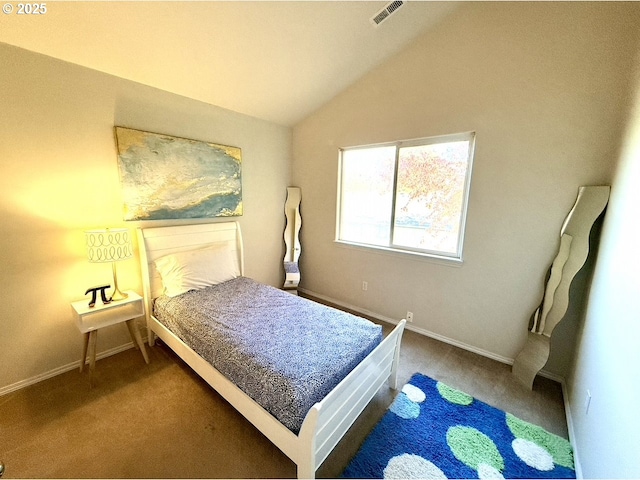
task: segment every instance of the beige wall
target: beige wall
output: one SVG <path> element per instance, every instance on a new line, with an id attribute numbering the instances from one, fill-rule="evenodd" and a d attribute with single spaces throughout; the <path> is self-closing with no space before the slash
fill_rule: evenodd
<path id="1" fill-rule="evenodd" d="M 282 235 L 284 224 L 283 206 L 290 173 L 291 151 L 291 129 L 280 126 L 6 45 L 0 43 L 0 207 L 4 228 L 0 243 L 0 392 L 66 368 L 80 360 L 82 338 L 73 323 L 69 302 L 82 299 L 86 287 L 112 281 L 110 264 L 89 264 L 85 258 L 83 230 L 91 228 L 124 226 L 112 126 L 117 125 L 242 147 L 244 214 L 240 219 L 246 248 L 246 273 L 263 282 L 279 286 L 282 280 L 281 260 L 284 253 Z M 125 326 L 119 325 L 99 331 L 98 352 L 119 348 L 130 341 Z M 140 290 L 139 266 L 136 258 L 118 264 L 120 288 Z M 144 222 L 130 222 L 125 225 L 134 228 Z M 162 222 L 145 222 L 156 226 Z"/>
<path id="2" fill-rule="evenodd" d="M 564 2 L 475 2 L 466 4 L 394 58 L 380 66 L 293 129 L 293 181 L 302 188 L 302 288 L 394 320 L 404 317 L 407 310 L 414 312 L 413 328 L 505 361 L 513 359 L 525 341 L 528 318 L 541 299 L 544 276 L 557 250 L 561 224 L 574 202 L 580 185 L 609 184 L 616 160 L 626 108 L 625 100 L 637 32 L 639 4 Z M 462 267 L 343 246 L 334 243 L 335 232 L 338 148 L 474 130 L 478 134 Z M 565 375 L 573 339 L 568 337 L 560 353 L 554 351 L 549 372 Z M 362 281 L 368 281 L 368 291 L 361 291 Z"/>
<path id="3" fill-rule="evenodd" d="M 614 179 L 585 320 L 579 332 L 575 364 L 569 379 L 569 405 L 573 422 L 574 442 L 579 453 L 578 457 L 584 478 L 640 478 L 640 464 L 637 459 L 640 448 L 640 417 L 637 413 L 638 385 L 640 358 L 640 249 L 640 229 L 639 220 L 640 191 L 640 46 L 639 42 L 634 99 L 630 102 L 635 106 L 630 115 L 619 163 Z M 592 398 L 587 409 L 588 395 Z"/>

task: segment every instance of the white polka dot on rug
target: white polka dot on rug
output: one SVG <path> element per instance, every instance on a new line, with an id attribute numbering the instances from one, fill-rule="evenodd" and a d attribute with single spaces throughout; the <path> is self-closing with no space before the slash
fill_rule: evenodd
<path id="1" fill-rule="evenodd" d="M 499 479 L 504 480 L 504 477 L 500 471 L 494 467 L 484 463 L 478 464 L 478 476 L 480 480 Z"/>
<path id="2" fill-rule="evenodd" d="M 424 402 L 426 398 L 426 394 L 419 388 L 411 384 L 407 384 L 402 387 L 402 392 L 406 394 L 409 399 L 415 402 L 419 403 Z"/>
<path id="3" fill-rule="evenodd" d="M 392 404 L 389 408 L 389 410 L 400 417 L 404 419 L 415 419 L 419 417 L 420 413 L 420 406 L 415 402 L 410 400 L 406 394 L 401 392 L 396 398 Z"/>
<path id="4" fill-rule="evenodd" d="M 420 456 L 406 453 L 391 458 L 388 463 L 383 472 L 383 478 L 388 479 L 447 479 L 446 475 L 434 464 Z"/>
<path id="5" fill-rule="evenodd" d="M 550 471 L 555 467 L 553 458 L 547 450 L 534 442 L 521 438 L 515 438 L 512 443 L 512 447 L 517 456 L 524 462 L 531 467 L 541 471 Z"/>

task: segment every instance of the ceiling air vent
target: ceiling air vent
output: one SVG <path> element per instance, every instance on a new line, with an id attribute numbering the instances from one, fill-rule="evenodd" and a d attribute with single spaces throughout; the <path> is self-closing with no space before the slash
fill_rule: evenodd
<path id="1" fill-rule="evenodd" d="M 403 6 L 405 2 L 400 0 L 396 0 L 389 3 L 382 9 L 373 16 L 369 21 L 375 26 L 377 26 L 387 19 L 396 11 Z"/>

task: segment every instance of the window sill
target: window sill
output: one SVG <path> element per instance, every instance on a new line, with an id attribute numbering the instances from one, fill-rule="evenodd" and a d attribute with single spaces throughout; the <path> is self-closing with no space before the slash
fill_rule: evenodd
<path id="1" fill-rule="evenodd" d="M 453 267 L 462 267 L 464 261 L 460 258 L 451 257 L 427 253 L 396 249 L 391 247 L 386 247 L 349 242 L 342 240 L 333 240 L 338 247 L 359 250 L 368 253 L 390 256 L 401 256 L 437 264 Z"/>

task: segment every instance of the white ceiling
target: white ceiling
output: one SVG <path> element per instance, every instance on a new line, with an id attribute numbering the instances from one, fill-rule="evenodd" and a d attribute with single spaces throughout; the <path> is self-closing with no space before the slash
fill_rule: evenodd
<path id="1" fill-rule="evenodd" d="M 46 1 L 47 13 L 40 15 L 0 14 L 0 41 L 215 105 L 284 125 L 294 125 L 373 68 L 398 51 L 454 10 L 457 5 L 453 2 L 409 1 L 377 28 L 368 20 L 389 2 L 373 1 L 140 1 L 90 2 L 80 1 L 60 2 Z"/>

